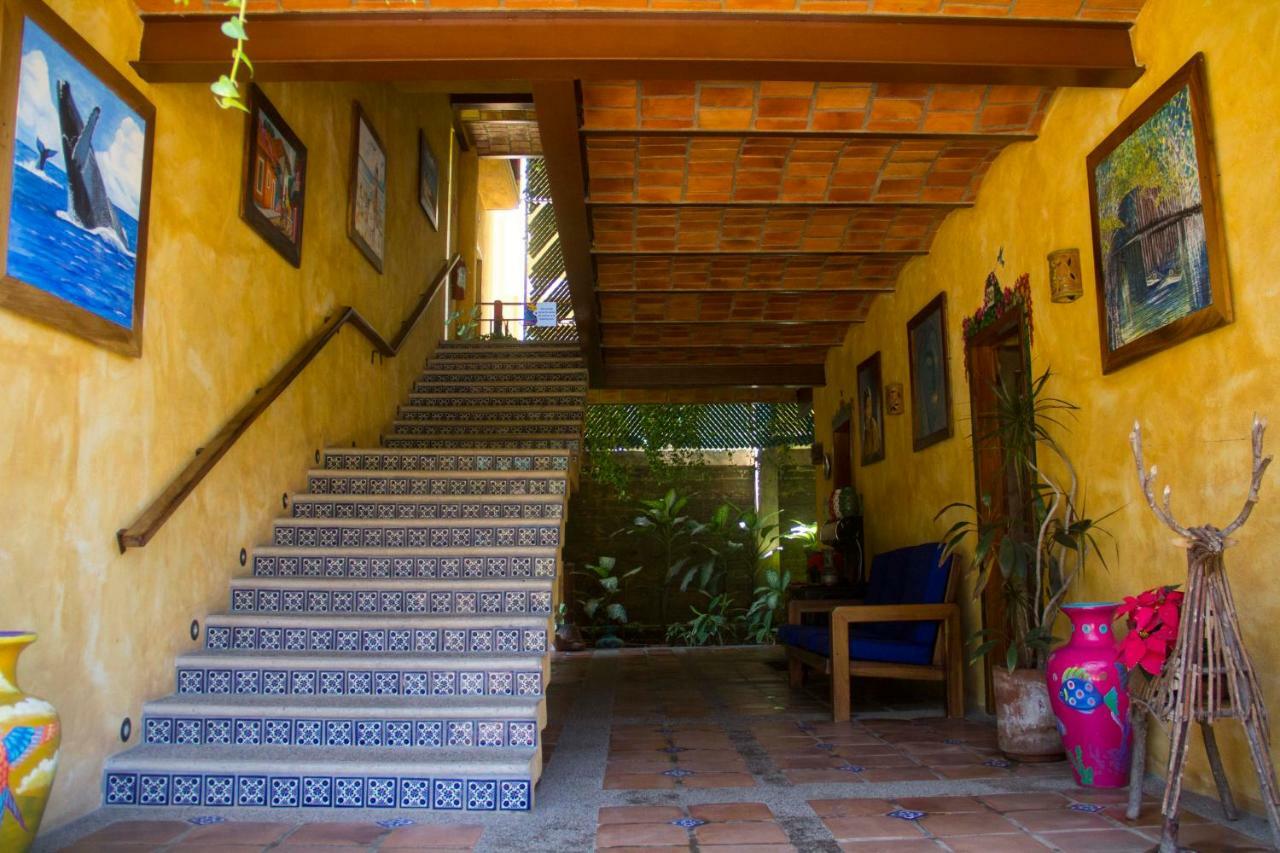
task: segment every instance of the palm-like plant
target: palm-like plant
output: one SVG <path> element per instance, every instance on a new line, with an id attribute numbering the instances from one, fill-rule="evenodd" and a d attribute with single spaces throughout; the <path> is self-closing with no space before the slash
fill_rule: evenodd
<path id="1" fill-rule="evenodd" d="M 693 527 L 689 517 L 684 513 L 689 499 L 670 488 L 661 498 L 639 501 L 639 511 L 629 526 L 618 531 L 614 535 L 638 536 L 652 541 L 658 549 L 663 569 L 663 578 L 659 594 L 659 618 L 661 624 L 665 624 L 670 585 L 675 578 L 681 575 L 691 558 L 688 553 Z"/>
<path id="2" fill-rule="evenodd" d="M 598 563 L 586 565 L 585 569 L 575 573 L 596 580 L 597 588 L 592 595 L 582 598 L 580 602 L 587 617 L 595 623 L 625 625 L 628 621 L 628 614 L 622 603 L 616 600 L 622 592 L 622 581 L 638 573 L 642 569 L 638 567 L 617 575 L 617 561 L 614 557 L 604 556 L 599 558 Z"/>
<path id="3" fill-rule="evenodd" d="M 944 537 L 946 554 L 950 554 L 971 538 L 975 543 L 973 559 L 978 575 L 974 597 L 980 596 L 998 567 L 1006 612 L 1005 625 L 975 633 L 972 656 L 976 661 L 992 651 L 1002 640 L 1008 643 L 1005 665 L 1011 670 L 1019 666 L 1043 668 L 1054 639 L 1052 630 L 1070 587 L 1083 572 L 1094 553 L 1104 568 L 1108 567 L 1097 537 L 1110 534 L 1098 525 L 1110 515 L 1094 520 L 1085 514 L 1077 471 L 1053 432 L 1068 429 L 1063 418 L 1079 409 L 1073 403 L 1045 394 L 1051 374 L 1047 371 L 1028 385 L 1001 382 L 995 389 L 996 407 L 989 432 L 974 436 L 976 444 L 996 443 L 1001 449 L 1004 471 L 1029 494 L 1030 505 L 1024 514 L 997 512 L 986 495 L 979 506 L 953 502 L 938 513 L 938 517 L 957 507 L 971 516 L 954 523 Z"/>
<path id="4" fill-rule="evenodd" d="M 790 572 L 768 568 L 763 573 L 762 583 L 754 589 L 754 601 L 743 616 L 743 625 L 746 638 L 755 643 L 763 643 L 772 642 L 776 628 L 776 617 L 784 602 L 785 595 L 791 580 Z"/>

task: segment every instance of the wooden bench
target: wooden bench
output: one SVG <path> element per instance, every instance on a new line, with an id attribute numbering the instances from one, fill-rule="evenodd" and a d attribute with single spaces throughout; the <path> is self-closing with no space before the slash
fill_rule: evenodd
<path id="1" fill-rule="evenodd" d="M 850 680 L 854 676 L 945 682 L 947 717 L 964 717 L 962 643 L 959 606 L 955 603 L 957 580 L 953 557 L 940 562 L 941 544 L 931 543 L 879 554 L 873 560 L 867 597 L 861 602 L 827 600 L 793 601 L 788 604 L 788 624 L 779 627 L 779 641 L 786 646 L 791 687 L 802 687 L 805 668 L 818 669 L 831 676 L 833 721 L 846 721 L 851 717 Z M 830 613 L 830 625 L 801 625 L 804 613 Z"/>

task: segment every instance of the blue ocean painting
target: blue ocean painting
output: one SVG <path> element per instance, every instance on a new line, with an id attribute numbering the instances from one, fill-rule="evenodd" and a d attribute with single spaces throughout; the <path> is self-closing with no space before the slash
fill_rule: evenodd
<path id="1" fill-rule="evenodd" d="M 132 328 L 137 269 L 138 224 L 147 126 L 144 120 L 29 18 L 24 21 L 6 266 L 7 274 L 127 329 Z"/>
<path id="2" fill-rule="evenodd" d="M 1095 177 L 1098 200 L 1098 227 L 1103 267 L 1108 346 L 1113 351 L 1210 305 L 1212 296 L 1201 186 L 1189 87 L 1185 86 L 1096 166 Z"/>

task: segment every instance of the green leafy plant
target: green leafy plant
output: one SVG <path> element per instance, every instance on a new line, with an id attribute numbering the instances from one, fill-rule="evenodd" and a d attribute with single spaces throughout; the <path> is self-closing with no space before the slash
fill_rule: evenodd
<path id="1" fill-rule="evenodd" d="M 760 514 L 752 510 L 743 510 L 738 513 L 737 524 L 746 541 L 747 551 L 751 561 L 751 569 L 753 577 L 768 559 L 779 551 L 782 542 L 779 527 L 780 512 Z"/>
<path id="2" fill-rule="evenodd" d="M 466 311 L 459 309 L 450 313 L 446 320 L 447 326 L 454 328 L 454 335 L 456 340 L 479 340 L 479 329 L 481 314 L 481 308 L 477 305 Z"/>
<path id="3" fill-rule="evenodd" d="M 736 620 L 731 598 L 725 592 L 715 596 L 708 596 L 709 600 L 706 610 L 702 611 L 695 607 L 690 607 L 693 617 L 686 622 L 675 623 L 667 627 L 667 641 L 673 643 L 680 643 L 688 646 L 721 645 L 734 638 L 734 628 Z"/>
<path id="4" fill-rule="evenodd" d="M 743 635 L 749 641 L 755 643 L 770 643 L 774 641 L 776 630 L 776 619 L 785 602 L 786 591 L 791 581 L 790 571 L 781 571 L 771 568 L 764 571 L 761 584 L 755 588 L 753 601 L 742 618 Z"/>
<path id="5" fill-rule="evenodd" d="M 609 556 L 601 556 L 596 564 L 587 564 L 584 569 L 574 573 L 594 580 L 597 587 L 579 601 L 587 618 L 595 624 L 608 624 L 625 625 L 628 621 L 628 614 L 622 603 L 617 600 L 621 594 L 623 581 L 641 571 L 640 566 L 619 574 L 616 559 Z"/>
<path id="6" fill-rule="evenodd" d="M 693 545 L 693 556 L 675 576 L 667 579 L 668 584 L 679 579 L 679 589 L 684 593 L 691 585 L 696 590 L 709 594 L 720 592 L 730 568 L 732 556 L 743 549 L 738 521 L 740 514 L 734 505 L 726 503 L 716 507 L 707 523 L 690 520 L 689 535 Z"/>
<path id="7" fill-rule="evenodd" d="M 951 554 L 968 541 L 974 542 L 973 564 L 978 573 L 974 597 L 980 597 L 993 576 L 999 575 L 1005 607 L 1005 625 L 976 632 L 971 639 L 972 660 L 981 659 L 1003 642 L 1009 644 L 1004 663 L 1010 671 L 1020 666 L 1043 668 L 1054 639 L 1052 630 L 1070 587 L 1084 572 L 1093 555 L 1108 568 L 1098 537 L 1111 535 L 1100 525 L 1110 514 L 1094 520 L 1085 514 L 1077 471 L 1053 432 L 1067 430 L 1063 417 L 1074 413 L 1078 406 L 1045 393 L 1051 374 L 1047 371 L 1028 385 L 1001 383 L 995 388 L 996 407 L 990 432 L 973 437 L 977 445 L 996 444 L 1000 449 L 1007 479 L 1022 486 L 1030 505 L 1022 512 L 998 511 L 986 495 L 979 506 L 956 502 L 940 510 L 937 518 L 957 508 L 969 516 L 953 524 L 945 535 L 945 554 Z"/>
<path id="8" fill-rule="evenodd" d="M 653 543 L 657 550 L 662 575 L 659 592 L 659 621 L 665 625 L 670 591 L 673 581 L 684 573 L 692 558 L 690 553 L 693 525 L 685 511 L 689 497 L 678 494 L 675 489 L 670 489 L 661 498 L 640 501 L 631 524 L 613 534 L 636 537 Z"/>
<path id="9" fill-rule="evenodd" d="M 816 523 L 795 523 L 783 537 L 785 540 L 798 543 L 805 553 L 821 550 L 822 546 L 818 532 L 819 528 Z"/>

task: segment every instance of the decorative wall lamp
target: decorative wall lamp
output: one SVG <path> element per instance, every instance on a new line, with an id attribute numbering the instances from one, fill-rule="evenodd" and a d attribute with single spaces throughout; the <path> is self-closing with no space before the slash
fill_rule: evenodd
<path id="1" fill-rule="evenodd" d="M 1058 303 L 1071 303 L 1080 298 L 1083 292 L 1081 274 L 1080 251 L 1075 248 L 1052 251 L 1048 256 L 1051 301 Z"/>

